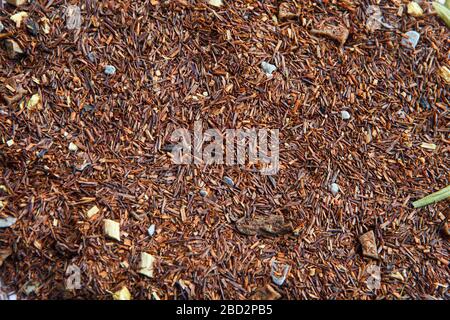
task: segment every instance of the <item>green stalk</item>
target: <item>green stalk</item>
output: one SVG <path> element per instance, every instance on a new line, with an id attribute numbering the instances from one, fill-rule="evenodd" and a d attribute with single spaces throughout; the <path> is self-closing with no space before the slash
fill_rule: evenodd
<path id="1" fill-rule="evenodd" d="M 450 8 L 445 7 L 448 6 L 450 6 L 450 0 L 447 0 L 446 2 L 446 6 L 443 5 L 437 2 L 433 2 L 433 6 L 439 16 L 442 18 L 449 28 L 450 28 Z"/>
<path id="2" fill-rule="evenodd" d="M 450 0 L 446 0 L 445 6 L 450 9 Z"/>
<path id="3" fill-rule="evenodd" d="M 423 198 L 414 202 L 413 203 L 414 208 L 418 208 L 443 200 L 450 197 L 450 185 L 448 185 L 448 186 L 442 189 Z"/>

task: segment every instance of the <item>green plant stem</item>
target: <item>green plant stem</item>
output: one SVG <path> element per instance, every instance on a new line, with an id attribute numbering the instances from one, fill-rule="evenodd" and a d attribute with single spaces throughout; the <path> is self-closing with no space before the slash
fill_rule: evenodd
<path id="1" fill-rule="evenodd" d="M 450 28 L 450 8 L 448 8 L 445 6 L 437 2 L 433 2 L 433 6 L 439 16 L 442 18 L 449 28 Z M 447 0 L 446 5 L 449 6 L 449 0 Z"/>
<path id="2" fill-rule="evenodd" d="M 423 198 L 414 202 L 413 203 L 414 208 L 418 208 L 437 202 L 445 199 L 449 197 L 450 197 L 450 185 L 448 185 L 448 186 L 442 189 Z"/>

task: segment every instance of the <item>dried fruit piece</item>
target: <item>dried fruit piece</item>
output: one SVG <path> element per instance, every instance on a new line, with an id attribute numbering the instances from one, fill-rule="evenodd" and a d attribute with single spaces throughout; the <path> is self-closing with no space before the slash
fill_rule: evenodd
<path id="1" fill-rule="evenodd" d="M 120 241 L 120 224 L 117 222 L 109 219 L 105 219 L 104 222 L 104 231 L 105 235 L 109 237 L 118 241 Z"/>
<path id="2" fill-rule="evenodd" d="M 87 218 L 90 219 L 100 211 L 98 207 L 94 205 L 93 207 L 89 209 L 86 213 Z"/>
<path id="3" fill-rule="evenodd" d="M 40 109 L 41 105 L 41 97 L 39 93 L 35 93 L 28 101 L 26 106 L 28 110 L 32 111 L 37 109 L 38 110 Z"/>
<path id="4" fill-rule="evenodd" d="M 423 10 L 419 4 L 417 2 L 411 1 L 407 6 L 407 10 L 408 14 L 414 17 L 419 17 L 423 15 Z"/>
<path id="5" fill-rule="evenodd" d="M 74 152 L 78 150 L 78 146 L 75 144 L 71 142 L 70 141 L 68 148 L 70 151 Z"/>
<path id="6" fill-rule="evenodd" d="M 113 299 L 116 300 L 131 300 L 131 294 L 127 288 L 127 287 L 124 286 L 123 288 L 113 294 Z"/>
<path id="7" fill-rule="evenodd" d="M 21 11 L 11 16 L 10 19 L 14 22 L 15 22 L 17 28 L 20 28 L 23 21 L 27 18 L 28 18 L 28 13 L 24 11 Z"/>
<path id="8" fill-rule="evenodd" d="M 152 255 L 145 252 L 141 252 L 141 259 L 138 273 L 139 273 L 150 278 L 153 278 L 154 267 L 153 266 L 156 259 Z"/>
<path id="9" fill-rule="evenodd" d="M 398 272 L 392 272 L 389 276 L 390 278 L 398 280 L 403 282 L 405 280 L 401 273 L 397 271 Z"/>
<path id="10" fill-rule="evenodd" d="M 277 300 L 281 298 L 281 295 L 276 291 L 268 284 L 264 287 L 260 288 L 258 288 L 255 292 L 250 298 L 250 300 Z"/>
<path id="11" fill-rule="evenodd" d="M 376 242 L 374 233 L 372 230 L 364 234 L 359 237 L 359 240 L 362 246 L 363 255 L 374 259 L 378 259 L 377 245 Z"/>
<path id="12" fill-rule="evenodd" d="M 427 143 L 423 142 L 420 146 L 420 147 L 425 149 L 434 150 L 436 149 L 436 145 L 432 143 Z"/>
<path id="13" fill-rule="evenodd" d="M 0 196 L 3 192 L 5 194 L 9 194 L 8 188 L 4 185 L 0 185 Z"/>
<path id="14" fill-rule="evenodd" d="M 236 226 L 237 230 L 243 234 L 248 235 L 261 235 L 266 236 L 281 235 L 293 232 L 293 227 L 291 223 L 285 223 L 283 216 L 275 215 L 271 215 L 267 216 L 260 216 L 253 218 L 242 219 L 236 222 Z"/>
<path id="15" fill-rule="evenodd" d="M 349 35 L 349 31 L 346 27 L 341 25 L 339 26 L 330 25 L 332 26 L 328 26 L 320 27 L 320 29 L 313 29 L 312 28 L 311 33 L 315 35 L 324 36 L 333 40 L 337 41 L 342 46 L 344 45 Z"/>
<path id="16" fill-rule="evenodd" d="M 217 7 L 221 7 L 223 5 L 223 1 L 221 0 L 208 0 L 208 3 L 213 6 Z"/>
<path id="17" fill-rule="evenodd" d="M 450 69 L 446 66 L 441 66 L 439 69 L 439 74 L 444 80 L 447 84 L 450 84 Z"/>

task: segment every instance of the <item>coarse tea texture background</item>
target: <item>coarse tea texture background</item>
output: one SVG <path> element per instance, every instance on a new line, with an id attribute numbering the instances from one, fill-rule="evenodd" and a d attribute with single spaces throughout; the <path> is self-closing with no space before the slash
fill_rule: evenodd
<path id="1" fill-rule="evenodd" d="M 330 1 L 297 1 L 298 17 L 288 21 L 277 21 L 278 1 L 227 1 L 219 8 L 208 5 L 206 1 L 35 1 L 19 9 L 8 5 L 0 11 L 0 22 L 27 51 L 27 56 L 18 60 L 9 59 L 3 46 L 0 50 L 0 94 L 12 96 L 7 86 L 26 89 L 25 102 L 35 93 L 42 95 L 42 107 L 31 111 L 19 103 L 0 103 L 0 183 L 8 188 L 0 194 L 5 206 L 0 215 L 18 218 L 13 227 L 0 229 L 0 248 L 13 250 L 0 268 L 0 279 L 21 298 L 32 299 L 90 298 L 111 299 L 111 294 L 126 285 L 134 299 L 151 299 L 153 291 L 162 299 L 246 299 L 269 282 L 285 299 L 361 299 L 448 298 L 449 270 L 449 243 L 440 231 L 449 213 L 449 201 L 414 210 L 410 202 L 449 184 L 449 87 L 437 73 L 440 66 L 449 65 L 450 31 L 438 17 L 427 12 L 421 19 L 398 13 L 402 1 L 354 1 L 352 5 L 337 6 Z M 255 166 L 175 166 L 164 149 L 174 129 L 193 127 L 194 120 L 202 120 L 205 128 L 280 128 L 280 171 L 271 178 L 260 174 Z M 281 215 L 297 229 L 294 234 L 266 238 L 240 234 L 235 227 L 236 219 L 271 214 Z M 344 24 L 351 32 L 344 46 L 310 33 L 311 28 L 322 22 Z M 17 28 L 8 16 L 23 9 L 35 22 L 46 16 L 50 21 L 50 34 L 29 35 L 24 26 Z M 379 2 L 385 20 L 396 28 L 370 31 L 365 27 L 367 6 Z M 363 258 L 358 236 L 374 229 L 381 260 Z M 63 12 L 68 4 L 81 6 L 83 20 L 80 30 L 67 30 Z M 82 268 L 81 290 L 64 290 L 65 271 L 71 263 Z M 136 273 L 142 251 L 157 257 L 153 280 Z M 283 286 L 273 285 L 270 274 L 272 260 L 290 265 L 290 272 Z M 122 238 L 119 242 L 105 238 L 102 227 L 104 218 L 120 221 Z M 373 291 L 367 288 L 367 268 L 374 263 L 381 268 L 381 287 Z M 422 35 L 415 51 L 400 45 L 403 33 L 415 29 Z M 279 68 L 269 79 L 259 67 L 264 60 Z M 87 220 L 86 213 L 95 204 L 102 210 L 93 218 Z M 333 181 L 342 189 L 335 197 L 328 190 Z M 118 68 L 112 77 L 104 74 L 105 64 Z M 231 188 L 223 182 L 224 175 L 232 178 L 237 188 Z M 420 147 L 423 142 L 436 144 L 436 151 Z M 349 121 L 341 120 L 342 109 L 352 114 Z M 147 227 L 156 224 L 156 235 L 149 237 Z M 80 148 L 75 153 L 67 148 L 71 141 Z M 201 188 L 209 192 L 205 198 L 199 194 Z M 38 288 L 26 294 L 32 283 Z M 13 138 L 13 146 L 4 143 Z"/>

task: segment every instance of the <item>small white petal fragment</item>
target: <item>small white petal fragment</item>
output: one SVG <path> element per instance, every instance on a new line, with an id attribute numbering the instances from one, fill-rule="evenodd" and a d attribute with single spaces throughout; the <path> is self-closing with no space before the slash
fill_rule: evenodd
<path id="1" fill-rule="evenodd" d="M 28 17 L 28 13 L 24 11 L 21 11 L 11 16 L 10 19 L 14 22 L 15 22 L 17 28 L 20 28 L 23 21 Z"/>
<path id="2" fill-rule="evenodd" d="M 154 235 L 156 226 L 154 225 L 156 224 L 152 224 L 148 229 L 148 233 L 151 238 L 153 235 Z"/>
<path id="3" fill-rule="evenodd" d="M 267 75 L 272 75 L 274 71 L 275 72 L 277 68 L 276 66 L 265 61 L 264 61 L 261 63 L 261 67 L 266 74 Z"/>
<path id="4" fill-rule="evenodd" d="M 78 150 L 78 146 L 75 144 L 71 142 L 69 145 L 69 150 L 74 152 Z"/>
<path id="5" fill-rule="evenodd" d="M 131 294 L 127 288 L 128 287 L 122 287 L 122 289 L 118 291 L 113 294 L 113 299 L 116 300 L 131 300 Z"/>
<path id="6" fill-rule="evenodd" d="M 405 33 L 406 38 L 403 38 L 402 41 L 402 45 L 415 49 L 418 43 L 420 38 L 420 34 L 417 32 L 413 30 L 412 30 Z"/>
<path id="7" fill-rule="evenodd" d="M 16 223 L 17 219 L 18 218 L 12 217 L 6 217 L 8 218 L 0 219 L 0 228 L 6 228 L 10 227 Z"/>
<path id="8" fill-rule="evenodd" d="M 109 219 L 105 219 L 104 222 L 104 234 L 110 238 L 120 241 L 120 224 L 117 222 Z"/>
<path id="9" fill-rule="evenodd" d="M 223 5 L 223 1 L 221 0 L 208 0 L 208 3 L 213 6 L 217 7 L 221 7 Z"/>
<path id="10" fill-rule="evenodd" d="M 86 213 L 87 218 L 90 219 L 100 211 L 98 207 L 94 205 L 93 207 L 89 209 Z"/>
<path id="11" fill-rule="evenodd" d="M 352 117 L 351 116 L 348 111 L 343 110 L 342 112 L 341 110 L 341 118 L 344 120 L 348 120 Z"/>
<path id="12" fill-rule="evenodd" d="M 115 74 L 117 70 L 115 66 L 111 65 L 106 65 L 104 71 L 105 74 L 108 75 L 113 75 Z"/>
<path id="13" fill-rule="evenodd" d="M 422 148 L 431 150 L 435 150 L 437 147 L 436 145 L 431 143 L 427 143 L 423 142 L 420 146 Z"/>
<path id="14" fill-rule="evenodd" d="M 145 252 L 141 252 L 141 259 L 138 273 L 139 273 L 150 278 L 154 278 L 153 277 L 154 268 L 153 265 L 155 261 L 156 260 L 154 256 Z"/>
<path id="15" fill-rule="evenodd" d="M 330 187 L 330 190 L 333 195 L 336 195 L 338 193 L 340 189 L 338 184 L 334 183 L 332 183 Z"/>

